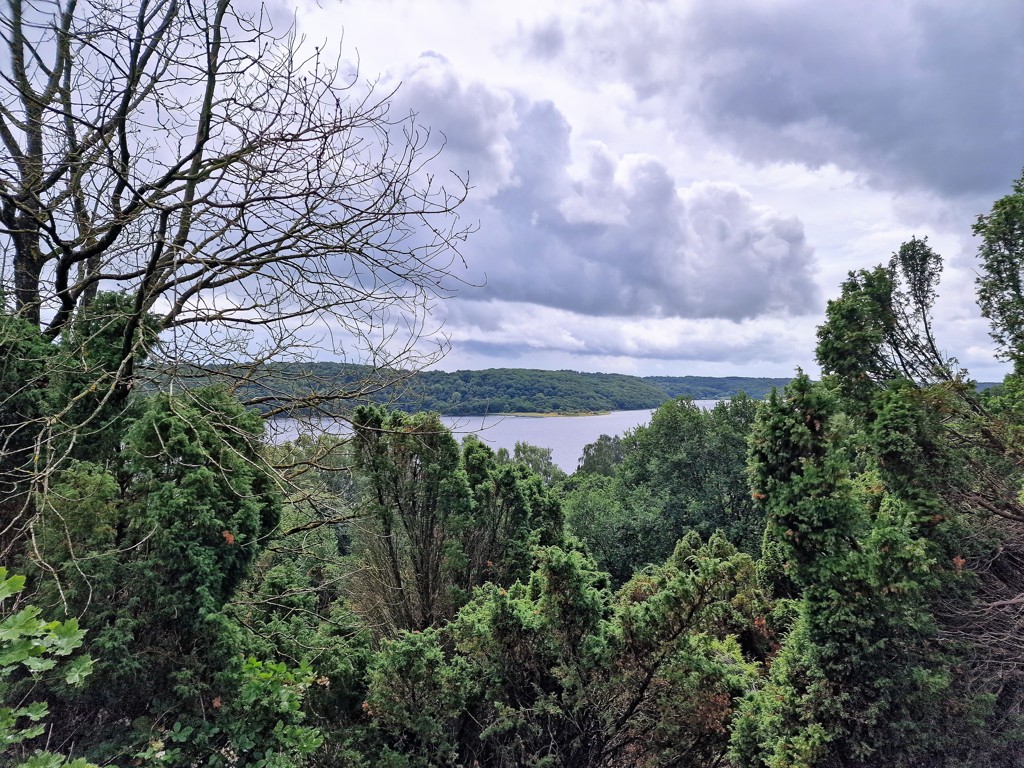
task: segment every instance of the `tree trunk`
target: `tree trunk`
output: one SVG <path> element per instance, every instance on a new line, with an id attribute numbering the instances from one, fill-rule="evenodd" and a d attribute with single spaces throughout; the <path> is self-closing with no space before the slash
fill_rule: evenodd
<path id="1" fill-rule="evenodd" d="M 14 261 L 15 307 L 18 316 L 39 327 L 41 318 L 41 305 L 39 289 L 42 261 L 35 252 L 37 250 L 30 245 L 31 233 L 23 232 L 16 235 L 16 253 Z"/>

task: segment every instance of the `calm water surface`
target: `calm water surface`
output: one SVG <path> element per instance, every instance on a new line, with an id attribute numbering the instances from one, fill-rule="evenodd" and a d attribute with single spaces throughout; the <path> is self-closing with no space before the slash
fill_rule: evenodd
<path id="1" fill-rule="evenodd" d="M 600 435 L 620 436 L 629 430 L 649 422 L 653 410 L 640 410 L 618 411 L 600 415 L 574 416 L 510 416 L 506 415 L 443 417 L 444 422 L 458 437 L 472 432 L 494 449 L 505 448 L 511 453 L 517 441 L 551 449 L 554 463 L 568 473 L 575 471 L 586 445 L 596 441 Z M 717 400 L 696 400 L 694 404 L 706 409 L 713 408 Z"/>
<path id="2" fill-rule="evenodd" d="M 443 421 L 460 440 L 464 435 L 473 433 L 495 450 L 505 447 L 511 454 L 517 441 L 551 449 L 554 463 L 568 473 L 575 471 L 585 446 L 597 440 L 600 435 L 620 436 L 630 429 L 649 422 L 653 410 L 640 410 L 618 411 L 600 415 L 574 416 L 520 416 L 500 415 L 443 417 Z M 300 426 L 292 419 L 281 419 L 268 426 L 275 442 L 294 438 Z M 314 429 L 342 434 L 346 431 L 344 425 L 336 422 L 317 424 Z M 694 404 L 706 409 L 713 408 L 717 400 L 696 400 Z"/>

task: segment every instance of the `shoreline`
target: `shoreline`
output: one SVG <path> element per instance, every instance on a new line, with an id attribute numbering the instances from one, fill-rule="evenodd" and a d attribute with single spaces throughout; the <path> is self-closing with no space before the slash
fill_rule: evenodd
<path id="1" fill-rule="evenodd" d="M 602 410 L 600 411 L 547 412 L 492 412 L 481 414 L 451 414 L 441 413 L 440 415 L 445 418 L 487 418 L 509 416 L 509 417 L 532 418 L 565 417 L 583 417 L 609 415 L 614 412 L 610 410 Z M 644 409 L 633 409 L 636 410 L 646 410 Z"/>

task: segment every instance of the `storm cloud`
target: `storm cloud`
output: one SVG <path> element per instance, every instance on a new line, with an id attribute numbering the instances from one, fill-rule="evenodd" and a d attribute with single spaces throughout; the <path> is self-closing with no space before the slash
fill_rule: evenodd
<path id="1" fill-rule="evenodd" d="M 814 329 L 848 271 L 883 263 L 911 236 L 926 236 L 947 259 L 935 320 L 944 346 L 986 381 L 1002 376 L 973 298 L 976 263 L 970 223 L 1008 190 L 1024 163 L 1024 9 L 1017 1 L 908 0 L 866 3 L 859 0 L 698 0 L 556 4 L 538 2 L 425 4 L 409 0 L 347 0 L 343 5 L 307 3 L 299 8 L 301 31 L 313 37 L 344 27 L 368 76 L 386 90 L 400 86 L 391 101 L 395 117 L 412 112 L 446 145 L 428 169 L 436 180 L 455 172 L 473 186 L 460 215 L 479 230 L 461 248 L 467 264 L 456 299 L 439 302 L 434 320 L 452 340 L 445 367 L 526 366 L 633 372 L 787 375 L 798 365 L 813 368 Z"/>
<path id="2" fill-rule="evenodd" d="M 623 79 L 647 110 L 673 114 L 678 128 L 685 131 L 696 121 L 742 156 L 756 162 L 796 161 L 813 168 L 832 163 L 862 173 L 874 185 L 900 190 L 920 188 L 945 196 L 992 195 L 1007 188 L 1024 163 L 1024 72 L 1024 6 L 1014 0 L 973 3 L 932 0 L 866 4 L 858 0 L 765 3 L 758 0 L 727 0 L 715 3 L 659 4 L 639 15 L 632 4 L 611 2 L 568 24 L 564 59 L 594 77 Z"/>
<path id="3" fill-rule="evenodd" d="M 538 304 L 591 316 L 640 316 L 744 319 L 772 313 L 805 314 L 821 302 L 813 282 L 814 256 L 799 219 L 756 203 L 750 194 L 735 184 L 716 182 L 679 183 L 663 162 L 651 155 L 618 155 L 599 142 L 587 143 L 575 157 L 570 146 L 571 126 L 555 104 L 459 80 L 443 58 L 431 54 L 420 59 L 403 77 L 402 100 L 416 105 L 421 119 L 448 137 L 446 163 L 462 163 L 452 170 L 467 173 L 476 187 L 464 215 L 478 217 L 481 231 L 471 241 L 473 276 L 484 298 Z"/>

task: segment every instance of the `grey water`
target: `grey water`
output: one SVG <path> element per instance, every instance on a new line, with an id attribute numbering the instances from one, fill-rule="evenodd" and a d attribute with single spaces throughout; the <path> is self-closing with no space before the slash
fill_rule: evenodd
<path id="1" fill-rule="evenodd" d="M 516 416 L 499 414 L 483 416 L 461 416 L 443 417 L 442 421 L 460 440 L 467 434 L 475 434 L 494 450 L 505 448 L 512 454 L 516 442 L 524 442 L 551 450 L 552 461 L 565 472 L 571 473 L 576 470 L 585 446 L 597 440 L 601 435 L 618 436 L 650 421 L 652 409 L 610 412 L 606 414 L 574 416 Z M 270 438 L 276 442 L 293 439 L 299 432 L 322 431 L 338 434 L 346 434 L 348 425 L 342 422 L 321 422 L 315 425 L 301 424 L 291 419 L 279 419 L 269 425 Z M 705 409 L 712 409 L 718 400 L 695 400 L 695 405 Z"/>
<path id="2" fill-rule="evenodd" d="M 512 454 L 516 442 L 523 442 L 551 450 L 552 461 L 565 472 L 571 473 L 576 470 L 585 446 L 597 440 L 601 435 L 620 436 L 627 431 L 650 421 L 652 409 L 610 412 L 606 414 L 573 416 L 519 416 L 503 415 L 443 417 L 443 421 L 458 438 L 471 433 L 495 450 L 505 448 Z"/>

